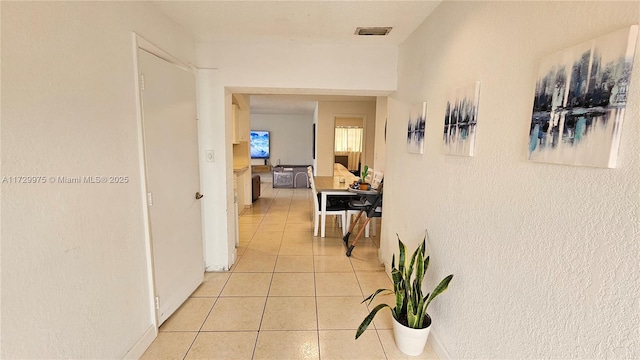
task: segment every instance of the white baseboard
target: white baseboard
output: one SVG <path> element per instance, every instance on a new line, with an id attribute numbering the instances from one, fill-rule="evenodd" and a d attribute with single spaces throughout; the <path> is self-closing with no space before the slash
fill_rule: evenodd
<path id="1" fill-rule="evenodd" d="M 438 337 L 436 333 L 432 329 L 429 336 L 428 341 L 429 344 L 436 354 L 440 360 L 451 360 L 451 358 L 449 354 L 442 344 L 438 339 Z"/>
<path id="2" fill-rule="evenodd" d="M 157 332 L 155 326 L 151 324 L 136 343 L 125 355 L 123 359 L 133 359 L 138 360 L 144 353 L 157 336 Z"/>

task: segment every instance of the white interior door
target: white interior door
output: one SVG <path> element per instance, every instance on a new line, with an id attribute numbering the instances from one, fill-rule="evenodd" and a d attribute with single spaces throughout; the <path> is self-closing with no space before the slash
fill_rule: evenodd
<path id="1" fill-rule="evenodd" d="M 181 305 L 203 280 L 204 268 L 200 201 L 195 198 L 199 188 L 199 172 L 196 110 L 195 75 L 139 48 L 138 53 L 139 71 L 141 78 L 141 88 L 146 176 L 155 287 L 159 325 L 163 322 Z"/>

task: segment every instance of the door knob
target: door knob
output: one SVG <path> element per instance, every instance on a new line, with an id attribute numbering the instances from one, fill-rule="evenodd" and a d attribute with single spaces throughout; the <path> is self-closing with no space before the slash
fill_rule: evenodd
<path id="1" fill-rule="evenodd" d="M 195 197 L 196 200 L 198 200 L 202 198 L 203 197 L 205 196 L 203 195 L 199 192 L 196 192 Z"/>

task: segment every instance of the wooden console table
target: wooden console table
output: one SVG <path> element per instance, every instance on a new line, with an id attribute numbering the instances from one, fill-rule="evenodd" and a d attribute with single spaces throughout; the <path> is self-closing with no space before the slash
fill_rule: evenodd
<path id="1" fill-rule="evenodd" d="M 252 165 L 251 167 L 252 173 L 271 172 L 272 168 L 271 165 Z"/>

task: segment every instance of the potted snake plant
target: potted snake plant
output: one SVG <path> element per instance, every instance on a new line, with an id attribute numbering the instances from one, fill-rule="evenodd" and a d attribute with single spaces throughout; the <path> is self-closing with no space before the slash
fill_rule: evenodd
<path id="1" fill-rule="evenodd" d="M 422 353 L 426 344 L 430 329 L 431 319 L 427 312 L 428 305 L 439 295 L 447 289 L 454 275 L 449 275 L 439 282 L 433 291 L 424 296 L 422 290 L 422 283 L 429 264 L 429 256 L 425 257 L 425 248 L 426 236 L 422 243 L 413 253 L 407 266 L 406 248 L 398 235 L 399 251 L 398 268 L 395 267 L 395 253 L 392 259 L 392 270 L 393 290 L 387 289 L 379 289 L 362 301 L 370 304 L 377 294 L 391 293 L 395 294 L 395 304 L 391 305 L 385 304 L 380 304 L 373 308 L 360 325 L 356 333 L 356 340 L 366 330 L 378 312 L 384 308 L 390 308 L 393 319 L 394 338 L 399 349 L 405 354 L 415 356 Z"/>

